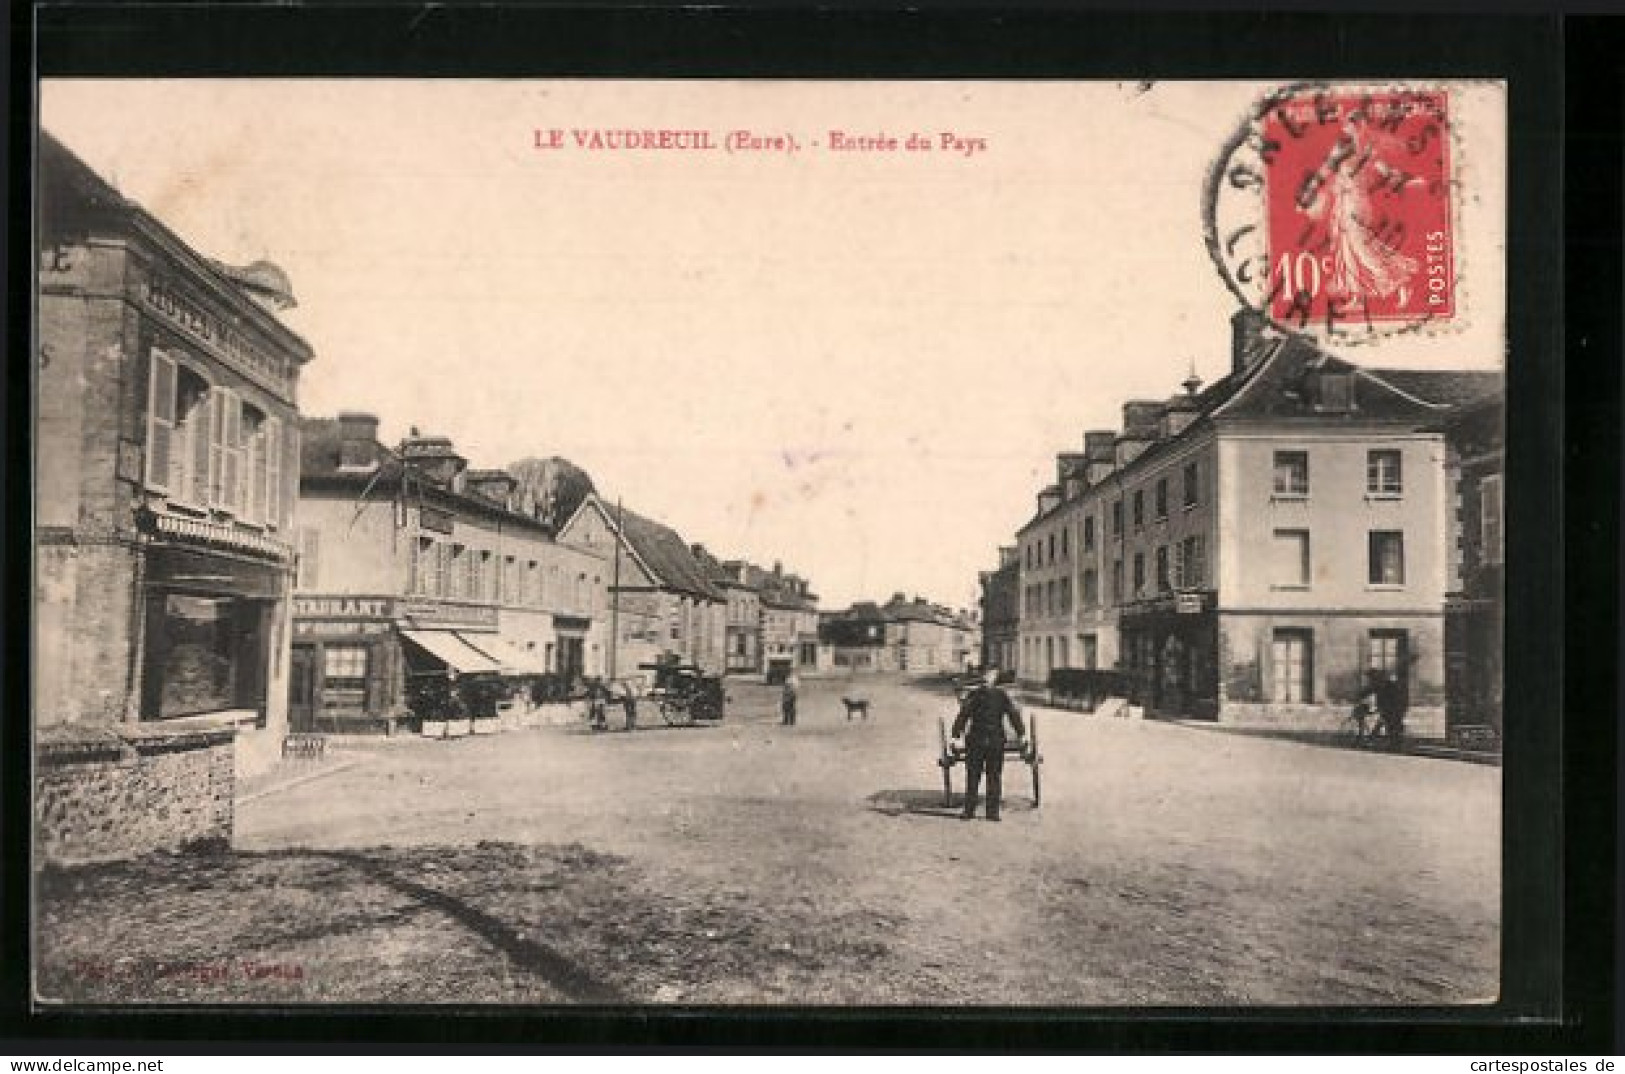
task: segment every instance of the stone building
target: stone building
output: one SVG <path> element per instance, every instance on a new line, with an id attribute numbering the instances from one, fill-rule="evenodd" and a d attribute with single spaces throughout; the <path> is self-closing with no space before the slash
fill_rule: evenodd
<path id="1" fill-rule="evenodd" d="M 287 277 L 267 261 L 240 269 L 210 260 L 104 181 L 47 133 L 38 142 L 35 536 L 36 548 L 33 708 L 40 760 L 42 838 L 52 854 L 97 856 L 229 833 L 231 771 L 255 771 L 277 755 L 285 726 L 293 549 L 287 539 L 297 472 L 296 387 L 313 350 L 277 316 L 294 301 Z M 186 768 L 191 750 L 205 755 L 190 767 L 226 776 L 199 781 L 146 779 L 153 772 Z M 111 757 L 116 767 L 81 784 L 73 758 Z M 71 791 L 98 782 L 103 791 L 75 797 Z M 216 798 L 206 806 L 186 798 L 193 793 Z M 74 743 L 88 736 L 97 748 L 82 750 Z"/>
<path id="2" fill-rule="evenodd" d="M 79 721 L 100 725 L 207 717 L 241 726 L 245 756 L 255 730 L 274 738 L 282 723 L 293 549 L 287 539 L 297 472 L 296 384 L 312 349 L 276 317 L 293 299 L 285 276 L 266 262 L 240 271 L 207 259 L 101 180 L 47 134 L 40 141 L 38 444 L 35 500 L 38 552 L 36 708 L 40 724 Z"/>
<path id="3" fill-rule="evenodd" d="M 731 673 L 758 673 L 764 670 L 762 647 L 762 603 L 760 586 L 751 582 L 756 569 L 743 560 L 730 560 L 722 563 L 718 585 L 726 595 L 727 607 L 725 618 L 725 669 Z"/>
<path id="4" fill-rule="evenodd" d="M 491 677 L 493 689 L 480 691 L 476 709 L 551 676 L 560 690 L 605 670 L 608 566 L 602 554 L 556 542 L 551 524 L 518 505 L 515 479 L 503 470 L 472 470 L 447 438 L 412 435 L 392 450 L 377 440 L 378 419 L 371 414 L 345 413 L 334 419 L 307 419 L 303 424 L 298 525 L 299 551 L 291 696 L 292 723 L 299 729 L 332 731 L 389 729 L 415 715 L 426 686 L 453 672 L 465 678 Z"/>
<path id="5" fill-rule="evenodd" d="M 830 648 L 833 668 L 844 671 L 896 671 L 896 649 L 888 644 L 888 619 L 876 602 L 862 600 L 843 610 L 826 612 L 820 615 L 819 635 L 821 644 Z"/>
<path id="6" fill-rule="evenodd" d="M 1058 483 L 1040 492 L 1037 513 L 1019 532 L 1022 604 L 1020 679 L 1036 686 L 1055 668 L 1115 667 L 1129 674 L 1137 700 L 1158 712 L 1252 724 L 1322 725 L 1342 716 L 1354 699 L 1367 669 L 1396 673 L 1408 687 L 1418 732 L 1442 731 L 1444 695 L 1444 604 L 1449 582 L 1449 494 L 1441 419 L 1463 400 L 1495 390 L 1497 373 L 1369 371 L 1324 352 L 1304 337 L 1276 332 L 1247 311 L 1236 317 L 1231 371 L 1206 390 L 1193 378 L 1170 400 L 1126 403 L 1121 432 L 1087 434 L 1083 452 L 1058 457 Z"/>
<path id="7" fill-rule="evenodd" d="M 589 494 L 559 532 L 560 543 L 598 553 L 609 566 L 610 615 L 613 633 L 607 673 L 618 679 L 651 678 L 648 666 L 672 658 L 718 675 L 725 670 L 727 597 L 682 537 L 670 527 L 619 506 L 608 506 L 595 494 Z"/>
<path id="8" fill-rule="evenodd" d="M 782 674 L 793 668 L 799 671 L 811 670 L 817 666 L 819 641 L 819 615 L 816 595 L 811 590 L 809 581 L 796 574 L 785 572 L 781 563 L 775 562 L 772 569 L 751 568 L 749 574 L 760 594 L 762 651 L 765 671 Z"/>

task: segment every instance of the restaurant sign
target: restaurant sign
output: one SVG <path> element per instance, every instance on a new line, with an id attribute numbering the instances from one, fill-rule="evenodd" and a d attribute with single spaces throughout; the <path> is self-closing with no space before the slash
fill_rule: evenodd
<path id="1" fill-rule="evenodd" d="M 455 604 L 428 600 L 400 601 L 393 616 L 401 625 L 412 628 L 440 628 L 482 630 L 497 630 L 497 610 L 495 606 Z"/>

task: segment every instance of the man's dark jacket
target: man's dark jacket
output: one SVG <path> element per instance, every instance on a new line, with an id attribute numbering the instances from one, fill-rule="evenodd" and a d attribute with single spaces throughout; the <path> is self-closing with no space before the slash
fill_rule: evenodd
<path id="1" fill-rule="evenodd" d="M 999 687 L 983 684 L 972 690 L 963 701 L 953 726 L 953 737 L 959 737 L 969 724 L 969 738 L 981 743 L 1002 745 L 1005 740 L 1004 721 L 1007 717 L 1019 737 L 1024 739 L 1026 731 L 1018 708 L 1005 691 Z"/>

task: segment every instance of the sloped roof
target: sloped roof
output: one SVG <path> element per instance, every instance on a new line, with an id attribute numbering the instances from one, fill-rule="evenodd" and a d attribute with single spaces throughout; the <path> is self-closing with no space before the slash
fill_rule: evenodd
<path id="1" fill-rule="evenodd" d="M 674 529 L 623 507 L 612 510 L 604 507 L 600 501 L 599 507 L 614 526 L 618 521 L 624 540 L 658 582 L 669 588 L 712 601 L 725 601 L 726 597 L 710 580 L 707 570 L 694 555 L 690 547 Z"/>
<path id="2" fill-rule="evenodd" d="M 1373 368 L 1366 371 L 1372 376 L 1408 394 L 1432 403 L 1454 406 L 1465 406 L 1495 395 L 1504 389 L 1504 374 L 1497 370 L 1402 370 Z"/>

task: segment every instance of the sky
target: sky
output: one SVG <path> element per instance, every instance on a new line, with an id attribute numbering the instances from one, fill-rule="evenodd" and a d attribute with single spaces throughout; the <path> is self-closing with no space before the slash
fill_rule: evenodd
<path id="1" fill-rule="evenodd" d="M 303 413 L 375 412 L 387 443 L 413 428 L 450 437 L 474 467 L 498 467 L 527 456 L 563 455 L 589 471 L 599 489 L 724 557 L 778 562 L 810 579 L 827 609 L 901 592 L 964 607 L 975 603 L 977 571 L 991 569 L 1053 475 L 1056 452 L 1080 449 L 1085 429 L 1119 427 L 1123 401 L 1172 395 L 1192 369 L 1209 383 L 1228 370 L 1229 317 L 1237 308 L 1201 242 L 1201 188 L 1207 169 L 1265 84 L 982 82 L 269 81 L 44 81 L 39 121 L 93 168 L 204 254 L 236 265 L 267 258 L 287 271 L 299 304 L 282 318 L 316 350 L 298 389 Z M 1422 368 L 1497 368 L 1504 357 L 1504 95 L 1497 84 L 1452 86 L 1460 313 L 1450 327 L 1346 351 L 1357 363 Z M 709 130 L 716 151 L 583 150 L 571 132 L 607 128 Z M 727 152 L 734 130 L 796 140 L 797 151 Z M 896 151 L 832 150 L 832 133 L 899 139 Z M 558 129 L 565 145 L 538 149 L 538 133 Z M 908 151 L 913 132 L 934 149 Z"/>

